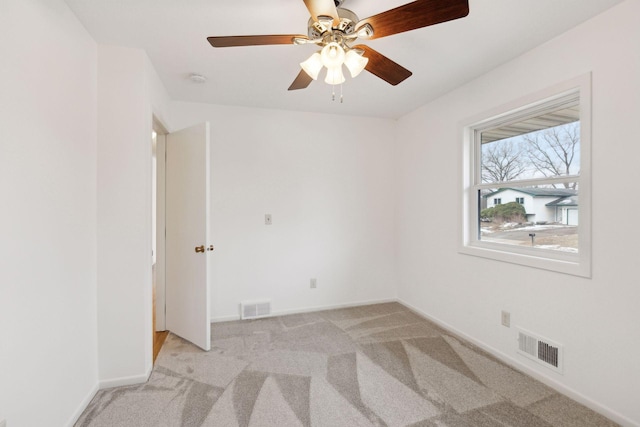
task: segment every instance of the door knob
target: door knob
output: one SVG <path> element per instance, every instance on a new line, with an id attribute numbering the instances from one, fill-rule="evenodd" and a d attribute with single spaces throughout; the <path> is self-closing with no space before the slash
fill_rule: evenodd
<path id="1" fill-rule="evenodd" d="M 203 253 L 205 250 L 204 245 L 199 246 L 195 247 L 195 252 L 198 253 Z"/>
<path id="2" fill-rule="evenodd" d="M 208 251 L 212 251 L 214 250 L 214 246 L 213 245 L 209 245 L 206 250 Z"/>

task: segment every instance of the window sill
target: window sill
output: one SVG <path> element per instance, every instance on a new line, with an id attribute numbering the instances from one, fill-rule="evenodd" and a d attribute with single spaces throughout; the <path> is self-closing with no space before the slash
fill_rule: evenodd
<path id="1" fill-rule="evenodd" d="M 509 247 L 507 252 L 503 245 L 483 242 L 474 242 L 460 247 L 458 252 L 462 254 L 474 256 L 540 269 L 587 278 L 591 278 L 591 267 L 587 257 L 583 254 L 561 253 L 547 250 L 532 248 Z"/>

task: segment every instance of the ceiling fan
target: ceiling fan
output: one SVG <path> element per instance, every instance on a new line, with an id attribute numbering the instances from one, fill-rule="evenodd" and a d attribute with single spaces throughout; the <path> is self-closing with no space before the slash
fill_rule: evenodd
<path id="1" fill-rule="evenodd" d="M 303 0 L 311 16 L 308 25 L 308 35 L 293 34 L 277 35 L 256 35 L 208 37 L 209 42 L 214 48 L 225 47 L 292 44 L 297 45 L 314 44 L 321 48 L 308 59 L 300 64 L 302 69 L 288 90 L 305 89 L 312 81 L 317 79 L 323 68 L 327 69 L 325 82 L 332 85 L 342 84 L 345 80 L 341 65 L 345 65 L 353 77 L 366 70 L 392 85 L 397 85 L 412 75 L 410 71 L 366 45 L 353 43 L 358 39 L 372 40 L 464 17 L 469 13 L 468 0 L 417 0 L 361 20 L 352 11 L 340 7 L 345 0 Z"/>

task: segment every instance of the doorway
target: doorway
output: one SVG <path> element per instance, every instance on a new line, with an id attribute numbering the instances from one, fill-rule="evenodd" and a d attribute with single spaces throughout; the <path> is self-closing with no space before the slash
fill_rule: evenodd
<path id="1" fill-rule="evenodd" d="M 169 333 L 166 329 L 165 314 L 165 207 L 165 176 L 166 130 L 154 116 L 152 135 L 152 166 L 151 170 L 152 194 L 151 212 L 152 218 L 151 224 L 152 246 L 152 261 L 153 311 L 152 318 L 153 330 L 153 359 L 154 363 Z"/>

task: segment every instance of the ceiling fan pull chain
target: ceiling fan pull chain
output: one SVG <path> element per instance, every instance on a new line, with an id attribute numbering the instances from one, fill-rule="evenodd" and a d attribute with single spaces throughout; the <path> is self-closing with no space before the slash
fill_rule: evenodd
<path id="1" fill-rule="evenodd" d="M 335 102 L 336 98 L 336 93 L 335 89 L 336 85 L 331 85 L 332 87 L 332 101 Z M 343 103 L 343 84 L 340 84 L 340 103 Z"/>

